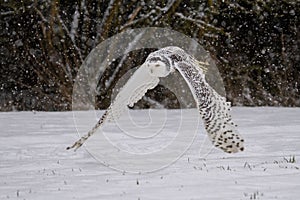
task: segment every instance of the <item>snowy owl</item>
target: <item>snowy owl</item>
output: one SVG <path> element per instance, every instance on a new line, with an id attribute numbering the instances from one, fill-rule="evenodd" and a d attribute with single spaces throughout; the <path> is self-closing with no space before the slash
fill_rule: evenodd
<path id="1" fill-rule="evenodd" d="M 205 72 L 208 64 L 198 61 L 179 47 L 169 46 L 151 53 L 146 59 L 146 60 L 135 72 L 121 89 L 114 100 L 94 127 L 90 131 L 71 146 L 66 149 L 70 149 L 74 148 L 76 150 L 91 136 L 95 133 L 98 128 L 106 121 L 110 121 L 115 120 L 126 110 L 127 106 L 132 106 L 142 98 L 149 89 L 153 89 L 158 85 L 160 77 L 165 77 L 176 70 L 180 72 L 190 89 L 196 102 L 199 112 L 203 120 L 209 138 L 212 142 L 214 146 L 219 148 L 228 153 L 233 153 L 244 150 L 243 142 L 244 141 L 237 131 L 236 126 L 232 121 L 230 113 L 230 102 L 226 102 L 226 99 L 218 94 L 205 80 Z"/>

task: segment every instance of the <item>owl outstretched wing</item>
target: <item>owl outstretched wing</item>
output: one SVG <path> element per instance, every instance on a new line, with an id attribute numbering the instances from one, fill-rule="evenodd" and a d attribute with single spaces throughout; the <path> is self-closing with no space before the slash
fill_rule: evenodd
<path id="1" fill-rule="evenodd" d="M 145 65 L 143 65 L 138 68 L 121 89 L 114 100 L 110 106 L 108 110 L 107 119 L 108 121 L 117 120 L 129 105 L 131 107 L 137 102 L 145 95 L 148 90 L 155 88 L 158 84 L 159 82 L 159 78 L 154 76 L 150 76 L 149 71 Z"/>
<path id="2" fill-rule="evenodd" d="M 159 83 L 159 77 L 166 77 L 176 69 L 179 71 L 187 83 L 197 104 L 201 116 L 204 121 L 205 127 L 209 137 L 213 144 L 217 147 L 228 153 L 232 153 L 245 150 L 243 144 L 244 141 L 238 132 L 229 113 L 230 109 L 230 103 L 225 101 L 227 100 L 218 94 L 205 80 L 205 72 L 207 69 L 206 64 L 198 61 L 183 50 L 177 47 L 166 47 L 150 54 L 143 65 L 139 68 L 127 82 L 118 94 L 113 102 L 94 127 L 84 136 L 67 149 L 75 148 L 75 150 L 81 146 L 90 136 L 94 134 L 99 127 L 107 120 L 109 121 L 118 118 L 124 111 L 128 105 L 131 106 L 144 96 L 148 89 L 154 88 Z"/>
<path id="3" fill-rule="evenodd" d="M 99 120 L 96 124 L 87 134 L 83 136 L 76 142 L 71 146 L 66 148 L 68 149 L 66 150 L 74 148 L 75 151 L 90 137 L 95 133 L 98 128 L 102 126 L 105 121 L 110 121 L 117 120 L 121 115 L 127 108 L 127 106 L 132 106 L 142 98 L 150 88 L 151 89 L 155 88 L 159 82 L 159 78 L 155 76 L 150 76 L 149 70 L 148 70 L 146 65 L 142 65 L 136 70 L 123 87 L 122 87 L 112 103 Z"/>
<path id="4" fill-rule="evenodd" d="M 204 122 L 207 133 L 214 146 L 219 148 L 228 153 L 233 153 L 244 150 L 243 143 L 244 141 L 238 132 L 235 125 L 232 121 L 232 119 L 229 113 L 230 109 L 230 102 L 226 102 L 225 98 L 221 96 L 212 88 L 209 85 L 205 80 L 205 75 L 203 71 L 203 67 L 199 66 L 194 62 L 190 62 L 177 62 L 174 66 L 181 74 L 187 83 L 190 89 L 197 104 L 197 106 Z"/>

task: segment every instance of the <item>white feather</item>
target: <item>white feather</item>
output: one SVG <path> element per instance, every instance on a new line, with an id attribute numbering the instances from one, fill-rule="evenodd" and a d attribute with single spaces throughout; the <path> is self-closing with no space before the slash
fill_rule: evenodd
<path id="1" fill-rule="evenodd" d="M 208 64 L 203 62 L 198 61 L 183 50 L 177 47 L 166 47 L 150 54 L 143 65 L 132 75 L 117 95 L 113 102 L 94 127 L 84 136 L 70 147 L 66 149 L 74 148 L 77 149 L 91 136 L 95 133 L 98 128 L 107 120 L 109 121 L 118 119 L 127 107 L 128 106 L 132 106 L 142 98 L 148 90 L 156 87 L 159 81 L 159 77 L 164 77 L 176 70 L 178 70 L 188 85 L 197 104 L 197 106 L 204 122 L 206 130 L 211 141 L 217 147 L 228 153 L 232 153 L 244 150 L 243 143 L 244 141 L 238 132 L 233 122 L 229 113 L 230 109 L 230 103 L 225 101 L 227 100 L 218 94 L 214 89 L 209 86 L 205 79 Z"/>
<path id="2" fill-rule="evenodd" d="M 143 65 L 139 67 L 120 90 L 110 107 L 107 116 L 107 120 L 111 121 L 112 120 L 117 120 L 120 116 L 127 108 L 127 105 L 131 107 L 143 97 L 149 89 L 152 89 L 156 87 L 159 82 L 159 78 L 154 76 L 150 75 L 148 67 L 145 65 Z"/>

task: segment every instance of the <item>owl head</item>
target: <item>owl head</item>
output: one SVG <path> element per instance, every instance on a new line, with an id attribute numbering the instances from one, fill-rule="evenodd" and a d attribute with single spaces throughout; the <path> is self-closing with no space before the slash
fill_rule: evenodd
<path id="1" fill-rule="evenodd" d="M 152 52 L 147 58 L 144 64 L 145 64 L 151 76 L 160 77 L 165 77 L 169 75 L 173 70 L 172 71 L 173 67 L 171 65 L 171 64 L 167 58 L 161 55 L 156 54 L 158 53 L 153 54 Z"/>

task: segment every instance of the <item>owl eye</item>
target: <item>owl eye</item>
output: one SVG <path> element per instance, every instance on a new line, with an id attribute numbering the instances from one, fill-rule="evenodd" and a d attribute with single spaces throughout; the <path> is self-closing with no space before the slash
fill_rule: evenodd
<path id="1" fill-rule="evenodd" d="M 161 58 L 157 57 L 152 57 L 150 58 L 149 58 L 148 62 L 154 62 L 161 61 Z"/>
<path id="2" fill-rule="evenodd" d="M 158 64 L 156 64 L 155 67 L 160 67 L 160 65 Z"/>

